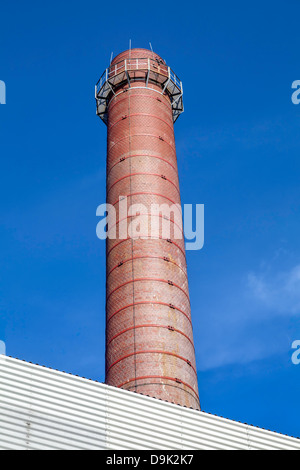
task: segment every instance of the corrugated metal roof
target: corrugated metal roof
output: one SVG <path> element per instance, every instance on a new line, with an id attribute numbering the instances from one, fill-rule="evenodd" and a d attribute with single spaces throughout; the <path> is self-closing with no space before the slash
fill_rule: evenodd
<path id="1" fill-rule="evenodd" d="M 76 375 L 69 372 L 63 371 L 44 365 L 27 361 L 23 359 L 17 358 L 10 356 L 6 356 L 6 357 L 30 364 L 34 365 L 51 370 L 75 377 L 82 378 L 82 379 L 97 383 L 103 384 L 105 383 L 93 379 L 82 376 Z M 265 428 L 259 427 L 253 424 L 234 420 L 236 422 L 247 425 L 251 427 L 268 431 L 274 432 L 283 436 L 292 437 L 295 439 L 300 440 L 299 437 L 289 435 L 275 431 Z M 206 411 L 202 409 L 202 411 L 209 415 L 228 420 L 232 420 L 232 419 Z M 141 393 L 137 393 L 147 397 L 154 398 L 157 400 L 169 403 L 171 403 L 164 400 L 148 395 Z M 182 406 L 182 405 L 175 403 L 172 403 L 178 406 Z M 138 392 L 132 391 L 130 393 L 136 393 Z M 110 386 L 110 388 L 115 388 L 117 387 Z M 183 409 L 188 407 L 183 406 Z"/>
<path id="2" fill-rule="evenodd" d="M 0 449 L 129 449 L 275 449 L 291 449 L 300 450 L 300 441 L 294 438 L 183 407 L 143 395 L 137 394 L 62 372 L 4 356 L 0 356 Z"/>

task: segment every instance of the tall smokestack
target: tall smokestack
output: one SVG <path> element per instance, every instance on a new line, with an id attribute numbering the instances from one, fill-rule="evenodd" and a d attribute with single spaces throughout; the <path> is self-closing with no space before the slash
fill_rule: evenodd
<path id="1" fill-rule="evenodd" d="M 160 224 L 168 220 L 172 229 L 169 238 L 149 234 L 149 215 L 154 204 L 171 206 L 181 204 L 173 124 L 183 110 L 181 82 L 161 58 L 151 51 L 143 49 L 132 49 L 119 54 L 104 73 L 96 86 L 97 113 L 108 126 L 107 151 L 107 202 L 116 208 L 118 230 L 125 225 L 126 236 L 107 239 L 106 353 L 106 383 L 118 387 L 194 408 L 200 409 L 186 265 L 184 238 L 175 237 L 176 225 L 179 230 L 174 215 L 157 214 L 157 220 Z M 120 217 L 121 205 L 125 199 L 129 207 L 138 204 L 133 212 Z M 138 217 L 140 224 L 140 236 L 132 236 L 132 225 Z"/>

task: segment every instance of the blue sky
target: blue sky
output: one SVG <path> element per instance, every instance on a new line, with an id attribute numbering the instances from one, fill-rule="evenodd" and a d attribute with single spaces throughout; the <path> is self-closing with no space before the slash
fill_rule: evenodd
<path id="1" fill-rule="evenodd" d="M 0 340 L 5 341 L 9 355 L 102 381 L 104 376 L 105 243 L 96 238 L 96 207 L 105 201 L 106 128 L 95 114 L 94 85 L 108 64 L 112 50 L 116 54 L 127 48 L 131 38 L 133 47 L 148 47 L 150 40 L 155 51 L 163 57 L 183 81 L 185 110 L 175 127 L 183 203 L 205 204 L 205 247 L 187 254 L 201 403 L 203 410 L 299 437 L 299 389 L 300 367 L 292 364 L 292 342 L 300 338 L 300 192 L 299 185 L 300 163 L 300 106 L 291 104 L 292 82 L 299 79 L 299 23 L 300 5 L 297 0 L 279 1 L 176 2 L 153 5 L 134 1 L 109 3 L 54 0 L 50 3 L 13 1 L 1 5 L 0 56 L 0 79 L 6 82 L 8 104 L 0 106 L 1 190 L 0 207 Z"/>

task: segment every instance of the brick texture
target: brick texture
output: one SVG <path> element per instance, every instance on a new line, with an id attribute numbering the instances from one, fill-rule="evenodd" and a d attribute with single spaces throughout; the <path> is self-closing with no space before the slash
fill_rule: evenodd
<path id="1" fill-rule="evenodd" d="M 149 221 L 151 204 L 181 204 L 179 186 L 171 101 L 167 94 L 162 95 L 162 86 L 152 81 L 146 86 L 144 75 L 137 72 L 135 80 L 129 84 L 125 80 L 109 98 L 108 109 L 107 169 L 107 202 L 115 206 L 117 217 L 117 239 L 107 239 L 107 291 L 106 314 L 106 383 L 190 407 L 199 409 L 198 389 L 185 254 L 184 240 L 175 236 L 175 228 L 181 230 L 181 222 L 171 213 L 169 218 L 158 215 Z M 119 222 L 119 200 L 120 196 L 127 196 L 128 206 L 135 204 L 143 205 L 136 215 L 126 215 L 121 222 L 127 228 L 138 220 L 138 237 L 123 239 L 118 238 Z M 112 63 L 111 67 L 122 60 L 147 57 L 158 59 L 158 67 L 167 67 L 161 58 L 150 51 L 142 49 L 133 49 L 119 54 Z M 163 238 L 162 222 L 168 218 L 171 230 L 169 239 Z M 155 218 L 158 225 L 157 237 L 151 238 L 151 225 Z"/>

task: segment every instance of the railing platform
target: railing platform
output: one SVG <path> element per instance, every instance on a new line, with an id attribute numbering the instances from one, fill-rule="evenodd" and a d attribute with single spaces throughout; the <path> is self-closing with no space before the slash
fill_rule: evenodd
<path id="1" fill-rule="evenodd" d="M 170 98 L 173 111 L 173 122 L 175 122 L 179 116 L 184 111 L 183 102 L 183 90 L 182 83 L 173 71 L 164 63 L 156 59 L 146 58 L 137 58 L 133 59 L 126 59 L 112 65 L 106 69 L 97 83 L 95 89 L 95 95 L 97 106 L 97 114 L 107 125 L 107 107 L 112 95 L 116 95 L 118 87 L 124 83 L 128 83 L 130 89 L 131 82 L 145 80 L 145 88 L 149 88 L 149 83 L 154 83 L 161 86 L 161 94 L 167 94 Z"/>

